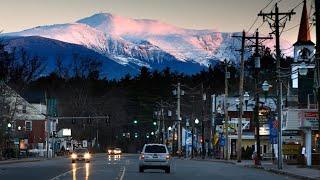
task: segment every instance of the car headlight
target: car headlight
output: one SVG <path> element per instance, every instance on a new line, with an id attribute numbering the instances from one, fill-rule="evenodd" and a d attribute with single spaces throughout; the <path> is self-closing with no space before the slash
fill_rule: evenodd
<path id="1" fill-rule="evenodd" d="M 89 153 L 85 153 L 84 156 L 85 159 L 90 159 L 90 154 Z"/>
<path id="2" fill-rule="evenodd" d="M 112 153 L 112 150 L 108 150 L 108 153 Z"/>
<path id="3" fill-rule="evenodd" d="M 74 152 L 72 155 L 71 153 L 71 158 L 74 159 L 78 158 L 77 157 L 77 156 Z"/>

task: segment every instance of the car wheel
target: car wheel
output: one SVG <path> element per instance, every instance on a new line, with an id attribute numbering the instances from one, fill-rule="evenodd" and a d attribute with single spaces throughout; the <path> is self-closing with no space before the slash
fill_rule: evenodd
<path id="1" fill-rule="evenodd" d="M 139 172 L 142 173 L 144 172 L 144 168 L 143 167 L 139 167 Z"/>
<path id="2" fill-rule="evenodd" d="M 170 173 L 170 166 L 168 167 L 166 167 L 165 172 L 166 173 Z"/>
<path id="3" fill-rule="evenodd" d="M 72 163 L 75 163 L 75 160 L 72 160 Z"/>

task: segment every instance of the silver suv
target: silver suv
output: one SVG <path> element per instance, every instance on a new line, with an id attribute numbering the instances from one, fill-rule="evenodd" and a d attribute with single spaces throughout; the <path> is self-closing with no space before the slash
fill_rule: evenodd
<path id="1" fill-rule="evenodd" d="M 166 145 L 162 144 L 145 144 L 141 153 L 139 160 L 139 172 L 144 172 L 145 169 L 161 169 L 165 170 L 166 173 L 170 173 L 171 157 L 167 148 Z"/>

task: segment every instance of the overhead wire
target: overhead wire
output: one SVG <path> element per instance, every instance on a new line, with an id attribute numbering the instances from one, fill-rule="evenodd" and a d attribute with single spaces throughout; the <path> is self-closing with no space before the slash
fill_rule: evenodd
<path id="1" fill-rule="evenodd" d="M 258 16 L 257 16 L 253 23 L 251 25 L 248 31 L 246 32 L 250 32 L 254 26 L 257 22 L 259 18 Z M 265 9 L 269 7 L 269 5 L 275 0 L 270 0 L 269 3 L 268 3 L 259 11 L 264 11 Z M 265 23 L 263 22 L 259 27 L 258 29 Z"/>
<path id="2" fill-rule="evenodd" d="M 283 32 L 287 32 L 296 28 L 299 27 L 300 23 L 297 24 L 287 29 L 283 30 Z M 310 17 L 307 19 L 312 20 L 312 18 L 313 12 L 312 14 L 313 7 L 311 3 L 309 13 L 308 17 Z M 304 2 L 302 0 L 300 3 L 293 8 L 292 7 L 292 11 L 296 9 L 298 7 Z M 313 27 L 311 27 L 312 25 L 312 23 L 310 23 L 309 30 Z"/>

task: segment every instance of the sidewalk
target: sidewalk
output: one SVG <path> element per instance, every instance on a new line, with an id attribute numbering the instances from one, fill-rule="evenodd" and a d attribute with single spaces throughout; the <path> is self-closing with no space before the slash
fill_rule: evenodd
<path id="1" fill-rule="evenodd" d="M 27 162 L 35 162 L 39 161 L 50 160 L 62 158 L 66 158 L 63 156 L 56 156 L 58 157 L 50 158 L 49 159 L 45 157 L 26 158 L 22 158 L 18 159 L 19 158 L 14 158 L 6 160 L 0 160 L 0 166 L 6 164 L 22 163 Z"/>
<path id="2" fill-rule="evenodd" d="M 0 161 L 0 165 L 7 164 L 19 163 L 28 162 L 35 162 L 47 159 L 45 158 L 20 158 L 22 159 L 12 158 L 14 159 L 2 160 Z"/>
<path id="3" fill-rule="evenodd" d="M 242 166 L 248 168 L 255 168 L 260 169 L 274 173 L 279 174 L 281 174 L 300 179 L 320 180 L 320 170 L 304 167 L 299 167 L 296 165 L 289 165 L 283 164 L 283 169 L 279 170 L 278 169 L 276 164 L 274 164 L 270 161 L 263 161 L 261 162 L 262 166 L 256 166 L 254 165 L 252 160 L 244 160 L 240 163 L 239 164 L 236 160 L 232 160 L 226 161 L 228 160 L 210 159 L 190 159 L 192 160 L 207 161 L 232 164 L 239 166 Z"/>

